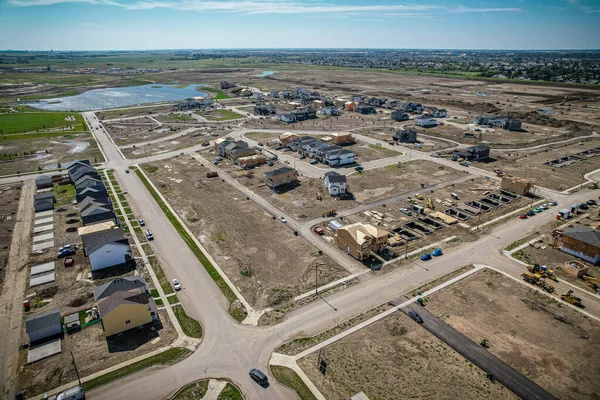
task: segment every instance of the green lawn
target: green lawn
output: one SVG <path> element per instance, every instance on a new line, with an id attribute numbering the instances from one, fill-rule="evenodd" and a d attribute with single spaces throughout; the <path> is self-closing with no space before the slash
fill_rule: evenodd
<path id="1" fill-rule="evenodd" d="M 149 260 L 155 274 L 165 294 L 169 294 L 175 292 L 165 275 L 156 257 L 150 257 Z"/>
<path id="2" fill-rule="evenodd" d="M 71 136 L 74 138 L 83 132 L 59 131 L 57 132 L 42 132 L 38 133 L 18 134 L 3 134 L 0 138 L 0 140 L 21 140 L 34 139 L 54 137 L 67 137 Z"/>
<path id="3" fill-rule="evenodd" d="M 168 365 L 179 361 L 187 356 L 190 352 L 190 350 L 183 348 L 172 348 L 162 353 L 158 354 L 108 373 L 83 383 L 83 390 L 87 391 L 134 373 L 155 365 Z"/>
<path id="4" fill-rule="evenodd" d="M 0 114 L 0 133 L 5 134 L 21 133 L 34 131 L 38 130 L 43 131 L 54 128 L 71 127 L 76 131 L 87 131 L 84 123 L 83 118 L 80 114 L 63 112 L 29 112 L 23 113 Z M 70 116 L 73 117 L 74 121 L 68 121 L 64 119 Z"/>
<path id="5" fill-rule="evenodd" d="M 309 389 L 299 376 L 292 369 L 282 366 L 277 366 L 273 365 L 270 366 L 271 372 L 278 382 L 290 388 L 295 391 L 301 400 L 316 400 L 316 398 Z"/>
<path id="6" fill-rule="evenodd" d="M 177 296 L 178 295 L 175 295 L 168 297 L 169 304 L 175 304 L 179 302 L 179 300 Z"/>
<path id="7" fill-rule="evenodd" d="M 172 307 L 172 309 L 176 316 L 181 326 L 183 331 L 187 336 L 195 338 L 202 338 L 202 328 L 200 323 L 196 320 L 188 316 L 185 311 L 181 305 Z"/>
<path id="8" fill-rule="evenodd" d="M 169 121 L 177 122 L 181 122 L 193 120 L 193 118 L 189 115 L 185 113 L 178 114 L 176 113 L 174 114 L 170 114 L 166 116 L 166 120 Z"/>
<path id="9" fill-rule="evenodd" d="M 205 395 L 208 388 L 209 380 L 201 380 L 192 383 L 183 387 L 176 395 L 171 398 L 171 400 L 193 400 L 202 399 Z"/>
<path id="10" fill-rule="evenodd" d="M 241 394 L 237 388 L 233 385 L 229 383 L 228 383 L 224 389 L 221 392 L 219 396 L 219 400 L 244 400 L 243 396 Z"/>
<path id="11" fill-rule="evenodd" d="M 152 195 L 169 220 L 192 251 L 193 252 L 228 300 L 228 301 L 233 302 L 238 299 L 233 291 L 227 284 L 207 258 L 174 215 L 169 209 L 140 170 L 136 168 L 136 173 L 141 180 Z M 244 319 L 245 317 L 243 313 L 236 313 L 231 315 L 239 321 Z"/>
<path id="12" fill-rule="evenodd" d="M 197 112 L 197 114 L 202 116 L 212 121 L 224 121 L 236 119 L 245 117 L 240 114 L 230 110 L 222 109 L 217 110 L 205 111 Z"/>
<path id="13" fill-rule="evenodd" d="M 212 99 L 214 100 L 218 100 L 230 98 L 221 90 L 208 87 L 201 87 L 197 89 L 200 91 L 202 91 L 216 93 L 216 94 Z"/>

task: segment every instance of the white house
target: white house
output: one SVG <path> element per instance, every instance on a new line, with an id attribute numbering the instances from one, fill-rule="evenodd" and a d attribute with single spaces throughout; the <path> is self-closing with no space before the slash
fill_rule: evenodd
<path id="1" fill-rule="evenodd" d="M 342 175 L 336 172 L 331 171 L 326 173 L 325 176 L 324 182 L 331 196 L 337 196 L 341 194 L 346 193 L 347 183 L 347 179 L 345 175 Z"/>
<path id="2" fill-rule="evenodd" d="M 104 227 L 100 226 L 94 231 L 95 225 L 103 225 L 97 224 L 89 227 L 80 228 L 79 233 L 83 243 L 84 253 L 89 259 L 91 266 L 91 270 L 95 271 L 126 263 L 131 257 L 131 250 L 129 244 L 128 239 L 124 237 L 122 229 L 118 227 L 113 227 L 108 224 Z M 82 232 L 86 228 L 93 228 L 89 231 Z"/>
<path id="3" fill-rule="evenodd" d="M 437 121 L 434 119 L 428 116 L 420 116 L 415 119 L 417 125 L 423 127 L 433 127 L 437 125 Z"/>
<path id="4" fill-rule="evenodd" d="M 320 161 L 333 167 L 338 166 L 350 164 L 354 163 L 355 154 L 351 151 L 336 145 L 332 145 L 320 150 L 317 157 Z"/>

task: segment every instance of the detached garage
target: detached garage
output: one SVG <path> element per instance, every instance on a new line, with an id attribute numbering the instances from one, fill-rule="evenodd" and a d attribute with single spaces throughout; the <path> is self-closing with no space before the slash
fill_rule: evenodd
<path id="1" fill-rule="evenodd" d="M 31 343 L 38 342 L 51 337 L 58 335 L 62 332 L 62 325 L 60 313 L 58 309 L 53 309 L 31 317 L 26 320 L 26 331 L 29 337 Z"/>
<path id="2" fill-rule="evenodd" d="M 34 208 L 35 212 L 39 212 L 43 211 L 52 210 L 54 207 L 54 203 L 56 202 L 54 193 L 50 191 L 51 192 L 40 193 L 34 195 Z"/>

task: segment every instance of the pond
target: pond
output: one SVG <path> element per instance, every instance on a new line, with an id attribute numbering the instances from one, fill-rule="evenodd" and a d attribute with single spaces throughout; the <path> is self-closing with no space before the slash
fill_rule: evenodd
<path id="1" fill-rule="evenodd" d="M 207 96 L 207 94 L 194 89 L 202 85 L 196 84 L 187 86 L 183 85 L 164 85 L 148 84 L 148 85 L 117 88 L 107 88 L 90 90 L 74 96 L 49 99 L 28 103 L 29 106 L 37 109 L 55 111 L 85 111 L 127 107 L 142 104 L 173 101 L 178 101 L 199 96 Z"/>
<path id="2" fill-rule="evenodd" d="M 279 71 L 263 71 L 262 73 L 254 75 L 252 76 L 259 77 L 265 77 L 276 73 Z"/>

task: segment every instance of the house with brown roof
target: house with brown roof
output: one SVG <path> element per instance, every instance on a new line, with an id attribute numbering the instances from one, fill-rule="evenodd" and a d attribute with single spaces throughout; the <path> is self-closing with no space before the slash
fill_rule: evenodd
<path id="1" fill-rule="evenodd" d="M 147 324 L 158 318 L 157 309 L 156 305 L 153 299 L 148 293 L 142 292 L 133 292 L 124 290 L 115 292 L 109 296 L 102 299 L 99 303 L 98 307 L 104 331 L 107 337 L 113 335 Z"/>
<path id="2" fill-rule="evenodd" d="M 336 230 L 335 241 L 337 246 L 350 255 L 358 260 L 364 260 L 370 257 L 371 253 L 382 250 L 387 244 L 389 232 L 378 228 L 369 224 L 356 223 L 340 227 Z"/>

